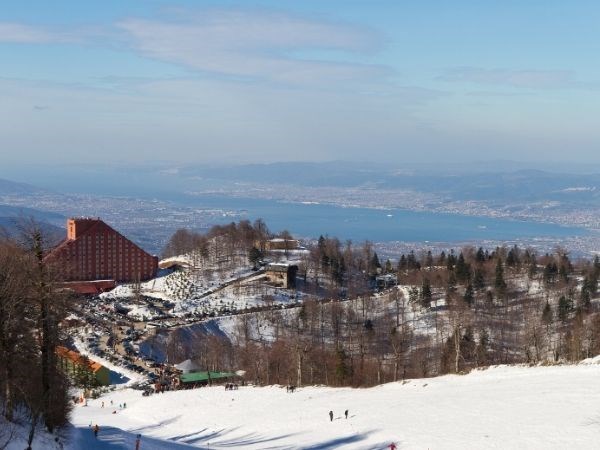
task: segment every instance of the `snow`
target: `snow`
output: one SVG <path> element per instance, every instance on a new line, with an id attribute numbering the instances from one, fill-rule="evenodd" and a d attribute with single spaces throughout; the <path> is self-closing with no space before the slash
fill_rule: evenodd
<path id="1" fill-rule="evenodd" d="M 0 447 L 4 450 L 22 450 L 27 447 L 28 436 L 29 432 L 29 426 L 28 419 L 23 418 L 19 423 L 8 423 L 0 414 Z M 41 425 L 36 428 L 32 445 L 33 449 L 56 450 L 61 450 L 60 444 L 65 440 L 61 437 L 48 433 Z"/>
<path id="2" fill-rule="evenodd" d="M 173 305 L 168 314 L 178 317 L 183 317 L 189 314 L 221 314 L 243 310 L 247 308 L 265 306 L 264 298 L 269 298 L 273 304 L 286 304 L 295 303 L 302 300 L 302 293 L 270 286 L 264 283 L 264 273 L 255 271 L 250 267 L 240 267 L 226 271 L 202 271 L 185 269 L 173 272 L 162 271 L 158 277 L 139 284 L 139 293 L 144 296 L 167 301 Z M 160 311 L 143 304 L 136 305 L 131 301 L 135 296 L 134 284 L 123 284 L 110 291 L 100 294 L 101 299 L 108 302 L 117 301 L 129 310 L 128 317 L 138 320 L 155 320 L 163 316 Z"/>
<path id="3" fill-rule="evenodd" d="M 462 376 L 447 376 L 393 383 L 366 389 L 319 387 L 304 387 L 289 395 L 283 387 L 241 387 L 236 391 L 225 391 L 222 387 L 170 392 L 143 397 L 140 392 L 128 388 L 110 393 L 99 399 L 90 401 L 88 407 L 77 406 L 73 414 L 74 440 L 68 449 L 132 449 L 137 432 L 142 434 L 142 450 L 198 448 L 223 449 L 385 449 L 392 441 L 401 449 L 456 449 L 475 448 L 498 449 L 597 449 L 600 426 L 600 391 L 596 387 L 600 372 L 598 360 L 574 366 L 514 367 L 500 366 Z M 95 440 L 89 426 L 98 422 L 101 429 L 99 437 Z M 108 405 L 112 399 L 114 407 L 101 408 L 102 400 Z M 344 409 L 349 409 L 349 419 L 343 417 Z M 330 423 L 328 413 L 334 411 L 334 420 Z M 127 402 L 127 408 L 121 409 L 116 405 Z"/>

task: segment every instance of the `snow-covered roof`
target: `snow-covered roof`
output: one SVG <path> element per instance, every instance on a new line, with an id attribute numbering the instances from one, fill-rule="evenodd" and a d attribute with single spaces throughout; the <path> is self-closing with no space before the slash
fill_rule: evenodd
<path id="1" fill-rule="evenodd" d="M 192 372 L 200 369 L 201 367 L 200 366 L 189 359 L 175 365 L 175 368 L 182 371 L 186 373 Z"/>

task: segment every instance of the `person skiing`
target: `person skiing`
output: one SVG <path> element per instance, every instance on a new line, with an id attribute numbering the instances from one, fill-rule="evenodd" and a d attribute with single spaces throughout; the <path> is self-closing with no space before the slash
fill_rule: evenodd
<path id="1" fill-rule="evenodd" d="M 141 434 L 138 434 L 136 437 L 135 445 L 135 450 L 140 450 L 141 436 Z"/>
<path id="2" fill-rule="evenodd" d="M 390 450 L 396 450 L 397 448 L 396 444 L 393 442 L 388 446 Z"/>
<path id="3" fill-rule="evenodd" d="M 349 411 L 347 408 L 345 411 L 345 417 L 347 420 L 349 412 Z"/>
<path id="4" fill-rule="evenodd" d="M 94 424 L 96 425 L 93 428 L 94 436 L 97 438 L 99 430 L 99 428 L 98 424 Z"/>
<path id="5" fill-rule="evenodd" d="M 330 411 L 329 413 L 330 421 L 333 421 L 333 411 Z"/>

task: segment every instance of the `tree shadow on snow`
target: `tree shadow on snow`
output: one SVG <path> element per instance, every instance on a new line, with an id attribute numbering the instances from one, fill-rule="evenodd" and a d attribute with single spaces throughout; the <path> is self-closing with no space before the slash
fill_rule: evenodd
<path id="1" fill-rule="evenodd" d="M 332 439 L 319 443 L 304 447 L 302 446 L 303 450 L 324 450 L 333 449 L 343 445 L 356 444 L 364 440 L 371 434 L 376 430 L 358 433 L 334 439 Z M 379 449 L 384 448 L 391 443 L 391 441 L 386 444 L 369 445 L 367 448 Z"/>
<path id="2" fill-rule="evenodd" d="M 145 431 L 147 431 L 159 428 L 165 425 L 168 425 L 174 423 L 181 418 L 181 415 L 177 415 L 159 422 L 132 430 L 131 431 L 135 433 L 142 433 Z"/>
<path id="3" fill-rule="evenodd" d="M 178 442 L 182 442 L 186 444 L 200 445 L 212 446 L 216 448 L 242 448 L 245 446 L 260 444 L 265 445 L 261 448 L 267 449 L 270 448 L 269 443 L 274 443 L 279 440 L 287 438 L 295 434 L 287 434 L 276 436 L 264 436 L 258 433 L 248 433 L 229 438 L 226 437 L 240 428 L 235 426 L 234 428 L 215 430 L 217 431 L 211 431 L 207 428 L 195 432 L 182 435 L 174 436 L 168 439 Z M 281 448 L 280 445 L 275 448 Z"/>
<path id="4" fill-rule="evenodd" d="M 95 438 L 91 427 L 78 427 L 73 430 L 71 445 L 65 449 L 78 450 L 84 449 L 89 450 L 132 450 L 135 446 L 137 432 L 130 432 L 114 427 L 105 426 L 101 427 L 97 437 Z M 141 440 L 142 444 L 141 448 L 145 450 L 188 450 L 192 448 L 198 448 L 187 444 L 181 443 L 149 437 L 142 435 Z"/>

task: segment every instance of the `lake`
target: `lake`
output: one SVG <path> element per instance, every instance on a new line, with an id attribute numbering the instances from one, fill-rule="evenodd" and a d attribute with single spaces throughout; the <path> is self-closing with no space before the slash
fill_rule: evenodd
<path id="1" fill-rule="evenodd" d="M 190 206 L 228 210 L 240 214 L 236 218 L 254 220 L 261 217 L 274 233 L 286 229 L 295 236 L 316 238 L 320 235 L 335 236 L 342 240 L 365 241 L 448 242 L 495 240 L 509 240 L 542 237 L 554 237 L 581 236 L 589 233 L 584 229 L 536 222 L 429 212 L 421 212 L 399 209 L 385 209 L 353 208 L 322 204 L 309 204 L 281 202 L 274 200 L 235 198 L 224 196 L 203 195 L 195 197 L 189 197 L 186 202 Z M 228 223 L 235 218 L 224 217 L 221 223 Z"/>

